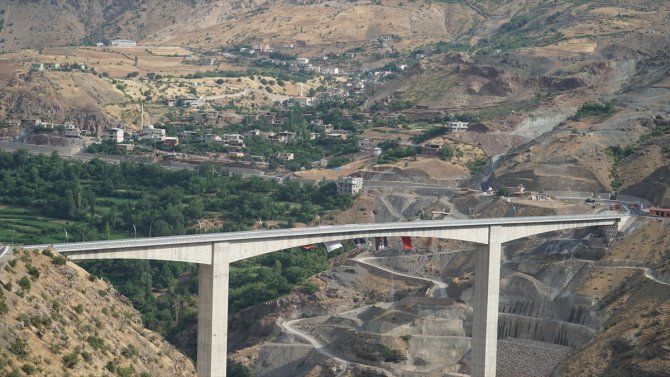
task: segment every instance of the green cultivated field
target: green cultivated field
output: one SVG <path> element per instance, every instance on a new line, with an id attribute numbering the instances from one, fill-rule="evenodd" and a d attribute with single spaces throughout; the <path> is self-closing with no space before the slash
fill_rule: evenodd
<path id="1" fill-rule="evenodd" d="M 0 206 L 0 244 L 39 244 L 62 243 L 66 242 L 65 231 L 63 230 L 67 227 L 69 234 L 69 241 L 75 241 L 73 229 L 82 227 L 85 223 L 49 217 L 39 214 L 37 210 L 16 207 Z M 109 235 L 111 239 L 117 239 L 130 237 L 128 233 L 113 232 Z"/>

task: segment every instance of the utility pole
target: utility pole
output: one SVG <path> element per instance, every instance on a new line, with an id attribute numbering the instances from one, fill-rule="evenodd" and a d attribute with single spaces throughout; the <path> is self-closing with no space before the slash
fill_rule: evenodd
<path id="1" fill-rule="evenodd" d="M 68 229 L 64 228 L 66 239 L 66 243 L 69 243 L 67 230 Z"/>

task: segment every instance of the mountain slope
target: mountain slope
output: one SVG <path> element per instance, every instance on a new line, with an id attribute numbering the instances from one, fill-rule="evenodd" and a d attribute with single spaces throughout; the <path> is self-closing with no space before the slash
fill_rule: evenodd
<path id="1" fill-rule="evenodd" d="M 130 306 L 128 301 L 106 282 L 98 280 L 76 265 L 53 253 L 22 250 L 13 255 L 0 258 L 0 264 L 3 268 L 0 272 L 0 324 L 0 375 L 8 375 L 11 371 L 21 369 L 24 373 L 43 376 L 84 375 L 112 372 L 121 375 L 164 376 L 195 376 L 195 370 L 191 361 L 177 351 L 159 335 L 142 327 L 140 314 Z"/>

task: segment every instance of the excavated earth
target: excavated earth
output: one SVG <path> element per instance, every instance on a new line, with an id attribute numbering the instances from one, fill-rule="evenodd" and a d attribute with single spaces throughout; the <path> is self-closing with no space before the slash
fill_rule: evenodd
<path id="1" fill-rule="evenodd" d="M 400 240 L 390 240 L 390 251 L 376 252 L 371 249 L 339 266 L 312 279 L 320 287 L 316 294 L 285 298 L 269 306 L 280 307 L 272 322 L 265 318 L 267 332 L 262 342 L 236 350 L 234 359 L 252 366 L 257 376 L 355 376 L 359 375 L 420 376 L 455 376 L 469 373 L 472 321 L 473 246 L 468 243 L 444 240 L 413 239 L 414 251 L 403 252 Z M 658 371 L 670 369 L 667 322 L 670 317 L 668 289 L 670 280 L 669 230 L 667 224 L 651 219 L 637 219 L 611 246 L 594 230 L 586 229 L 529 238 L 506 244 L 503 250 L 498 333 L 498 376 L 589 375 L 607 375 L 623 363 L 615 352 L 627 352 L 633 361 L 626 369 L 642 376 L 661 376 Z M 484 216 L 543 215 L 557 213 L 550 205 L 510 204 L 503 200 L 469 194 L 417 197 L 396 191 L 392 194 L 380 192 L 376 204 L 376 221 L 409 220 L 430 209 L 449 205 L 457 218 L 472 207 Z M 313 338 L 340 361 L 319 354 L 303 337 L 287 331 L 281 323 L 298 318 L 293 327 Z M 446 298 L 430 289 L 435 280 L 446 283 Z M 560 212 L 581 213 L 588 207 L 581 204 L 562 207 Z M 647 304 L 631 293 L 638 288 L 653 301 Z M 656 245 L 656 252 L 637 254 L 630 251 Z M 635 315 L 626 305 L 645 308 Z M 634 329 L 620 325 L 619 321 L 633 324 Z M 602 346 L 610 353 L 601 360 Z M 645 345 L 646 351 L 637 349 L 637 345 Z M 649 351 L 655 354 L 652 362 L 649 358 Z M 633 319 L 621 319 L 625 315 L 632 315 Z"/>

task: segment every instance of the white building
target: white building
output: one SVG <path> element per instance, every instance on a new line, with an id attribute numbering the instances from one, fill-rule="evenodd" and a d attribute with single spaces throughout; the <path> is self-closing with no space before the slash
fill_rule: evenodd
<path id="1" fill-rule="evenodd" d="M 304 67 L 308 65 L 309 63 L 309 59 L 307 58 L 297 58 L 296 60 L 296 64 L 299 66 Z"/>
<path id="2" fill-rule="evenodd" d="M 81 131 L 79 128 L 72 124 L 65 124 L 64 127 L 64 136 L 70 138 L 79 138 L 81 135 Z"/>
<path id="3" fill-rule="evenodd" d="M 282 152 L 277 154 L 277 158 L 281 160 L 288 161 L 294 160 L 294 153 L 286 152 Z"/>
<path id="4" fill-rule="evenodd" d="M 124 132 L 122 129 L 118 128 L 109 128 L 105 130 L 104 139 L 104 140 L 111 141 L 116 143 L 120 143 L 124 141 Z"/>
<path id="5" fill-rule="evenodd" d="M 337 191 L 338 195 L 348 195 L 353 196 L 357 194 L 363 187 L 363 178 L 357 177 L 341 176 L 343 177 L 339 177 L 336 183 L 337 187 Z"/>
<path id="6" fill-rule="evenodd" d="M 320 70 L 322 74 L 331 75 L 339 75 L 340 72 L 338 67 L 328 68 L 325 67 Z"/>
<path id="7" fill-rule="evenodd" d="M 467 122 L 456 121 L 446 122 L 445 126 L 449 132 L 464 132 L 468 130 L 468 127 L 469 123 Z"/>
<path id="8" fill-rule="evenodd" d="M 148 140 L 158 140 L 162 141 L 166 136 L 166 129 L 156 128 L 155 129 L 153 125 L 149 125 L 142 129 L 139 135 L 141 139 Z"/>
<path id="9" fill-rule="evenodd" d="M 115 39 L 110 42 L 111 46 L 124 47 L 134 47 L 138 44 L 135 41 L 123 39 Z"/>
<path id="10" fill-rule="evenodd" d="M 373 157 L 377 157 L 381 155 L 382 153 L 382 149 L 378 147 L 374 147 L 372 151 L 372 155 Z"/>

